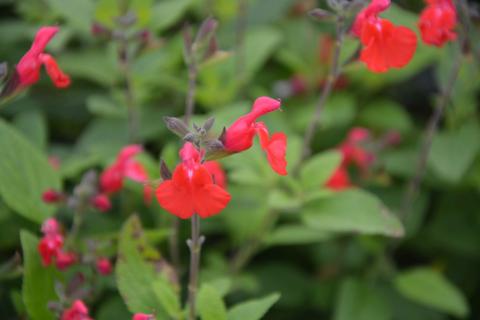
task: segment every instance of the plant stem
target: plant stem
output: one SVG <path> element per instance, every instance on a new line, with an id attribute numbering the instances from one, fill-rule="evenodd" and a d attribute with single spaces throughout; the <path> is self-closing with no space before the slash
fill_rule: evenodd
<path id="1" fill-rule="evenodd" d="M 438 126 L 452 95 L 455 83 L 458 77 L 463 57 L 462 50 L 462 45 L 460 44 L 459 51 L 454 61 L 446 84 L 442 90 L 434 111 L 428 122 L 424 137 L 423 143 L 417 159 L 415 172 L 413 177 L 410 181 L 407 188 L 400 213 L 400 217 L 405 221 L 410 213 L 413 202 L 423 179 L 429 154 L 430 152 L 434 137 L 438 129 Z"/>
<path id="2" fill-rule="evenodd" d="M 131 69 L 131 65 L 130 56 L 128 50 L 128 39 L 122 39 L 119 44 L 118 57 L 124 78 L 125 82 L 125 86 L 124 90 L 125 96 L 125 100 L 127 108 L 128 116 L 128 124 L 129 142 L 136 142 L 138 137 L 139 121 L 138 109 L 135 100 L 132 75 Z"/>
<path id="3" fill-rule="evenodd" d="M 333 57 L 332 64 L 324 86 L 317 103 L 315 109 L 313 116 L 308 126 L 304 136 L 300 164 L 311 154 L 311 144 L 316 130 L 319 124 L 324 107 L 330 95 L 334 85 L 341 71 L 340 56 L 345 33 L 344 20 L 344 15 L 338 15 L 336 22 L 336 31 L 337 39 L 336 39 Z"/>
<path id="4" fill-rule="evenodd" d="M 180 256 L 179 243 L 180 219 L 176 217 L 173 217 L 172 226 L 171 225 L 172 231 L 169 237 L 169 245 L 171 260 L 173 266 L 178 273 L 180 273 Z"/>
<path id="5" fill-rule="evenodd" d="M 235 44 L 236 59 L 235 60 L 235 70 L 237 77 L 239 81 L 238 91 L 242 96 L 245 83 L 245 38 L 247 26 L 247 22 L 248 0 L 237 0 L 238 2 L 237 12 L 238 12 L 236 25 Z"/>
<path id="6" fill-rule="evenodd" d="M 189 60 L 192 60 L 188 64 L 188 80 L 189 78 L 188 86 L 188 90 L 186 100 L 185 115 L 184 120 L 188 127 L 195 108 L 195 99 L 197 80 L 197 75 L 198 75 L 196 63 L 194 56 Z"/>
<path id="7" fill-rule="evenodd" d="M 200 236 L 200 217 L 196 214 L 194 214 L 191 219 L 191 239 L 187 243 L 190 249 L 190 270 L 188 290 L 188 303 L 189 313 L 188 320 L 196 320 L 196 299 L 198 287 L 198 283 L 199 269 L 201 249 L 203 241 L 203 237 Z"/>

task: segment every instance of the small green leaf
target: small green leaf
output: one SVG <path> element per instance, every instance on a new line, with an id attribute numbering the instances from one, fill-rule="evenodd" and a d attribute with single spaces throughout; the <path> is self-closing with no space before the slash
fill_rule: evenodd
<path id="1" fill-rule="evenodd" d="M 0 158 L 0 194 L 7 205 L 15 211 L 30 220 L 36 222 L 40 223 L 53 214 L 55 208 L 45 204 L 42 200 L 42 193 L 49 188 L 60 189 L 60 181 L 58 175 L 49 163 L 45 156 L 27 140 L 12 127 L 1 119 L 0 121 L 0 148 L 2 151 Z"/>
<path id="2" fill-rule="evenodd" d="M 333 193 L 330 197 L 319 198 L 308 203 L 304 211 L 303 218 L 306 225 L 317 230 L 332 232 L 353 232 L 363 234 L 380 234 L 395 237 L 401 237 L 405 233 L 402 225 L 398 218 L 387 210 L 379 199 L 372 195 L 359 189 L 351 189 L 346 191 Z"/>
<path id="3" fill-rule="evenodd" d="M 441 274 L 428 268 L 417 268 L 400 273 L 395 279 L 394 283 L 397 289 L 406 297 L 416 302 L 440 311 L 442 311 L 458 317 L 466 317 L 469 313 L 469 308 L 466 300 L 461 291 L 460 291 Z"/>
<path id="4" fill-rule="evenodd" d="M 305 164 L 301 170 L 300 174 L 302 183 L 305 189 L 315 188 L 319 188 L 325 184 L 332 175 L 336 168 L 340 165 L 342 158 L 341 153 L 337 151 L 328 151 L 323 153 L 316 155 L 308 160 Z"/>
<path id="5" fill-rule="evenodd" d="M 47 126 L 45 118 L 41 112 L 35 111 L 25 111 L 27 112 L 22 112 L 14 118 L 14 123 L 17 128 L 23 133 L 26 138 L 40 150 L 44 150 L 46 146 L 47 140 Z"/>
<path id="6" fill-rule="evenodd" d="M 264 27 L 252 30 L 247 33 L 245 41 L 245 47 L 244 51 L 246 55 L 245 60 L 245 80 L 250 80 L 262 66 L 280 43 L 281 39 L 281 34 L 277 31 L 269 27 Z"/>
<path id="7" fill-rule="evenodd" d="M 120 13 L 119 1 L 115 0 L 98 0 L 95 11 L 95 21 L 109 27 L 114 27 L 115 17 L 119 17 Z"/>
<path id="8" fill-rule="evenodd" d="M 24 302 L 29 316 L 34 320 L 44 320 L 55 319 L 54 315 L 48 308 L 48 302 L 58 300 L 54 287 L 56 271 L 53 267 L 43 267 L 37 248 L 38 244 L 38 239 L 33 235 L 26 231 L 21 231 L 20 235 L 24 259 L 24 272 L 22 293 Z"/>
<path id="9" fill-rule="evenodd" d="M 90 29 L 90 24 L 92 20 L 94 13 L 94 4 L 92 0 L 71 0 L 67 1 L 59 0 L 45 0 L 53 11 L 66 19 L 70 22 L 70 25 L 83 32 L 89 35 Z"/>
<path id="10" fill-rule="evenodd" d="M 170 284 L 169 284 L 167 279 L 161 278 L 153 282 L 153 289 L 155 293 L 168 315 L 173 318 L 177 319 L 181 316 L 182 311 L 178 294 Z"/>
<path id="11" fill-rule="evenodd" d="M 280 294 L 274 293 L 269 295 L 262 298 L 252 300 L 238 304 L 232 308 L 228 311 L 227 320 L 260 320 L 268 311 L 280 298 Z"/>
<path id="12" fill-rule="evenodd" d="M 352 279 L 346 279 L 342 283 L 336 305 L 334 320 L 388 320 L 392 318 L 392 312 L 385 297 L 373 287 L 366 284 L 358 280 Z"/>
<path id="13" fill-rule="evenodd" d="M 367 127 L 386 131 L 389 130 L 396 130 L 400 132 L 407 132 L 412 129 L 413 126 L 408 114 L 402 106 L 390 100 L 384 100 L 370 103 L 362 111 L 359 117 L 359 120 L 361 124 Z"/>
<path id="14" fill-rule="evenodd" d="M 171 26 L 178 21 L 193 2 L 192 0 L 164 0 L 154 5 L 152 12 L 152 17 L 151 22 L 152 28 L 156 31 L 162 31 L 166 29 Z"/>
<path id="15" fill-rule="evenodd" d="M 206 284 L 202 285 L 199 291 L 197 300 L 198 304 L 198 311 L 202 320 L 227 320 L 227 313 L 225 305 L 219 292 L 213 286 Z"/>

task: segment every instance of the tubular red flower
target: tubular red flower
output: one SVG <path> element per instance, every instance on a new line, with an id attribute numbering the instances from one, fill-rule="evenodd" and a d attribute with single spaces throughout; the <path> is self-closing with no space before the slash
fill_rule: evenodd
<path id="1" fill-rule="evenodd" d="M 275 133 L 270 137 L 267 128 L 263 123 L 259 122 L 257 125 L 257 133 L 258 131 L 261 146 L 267 156 L 268 161 L 274 171 L 281 175 L 287 175 L 287 171 L 286 169 L 287 163 L 286 158 L 287 136 L 283 133 Z"/>
<path id="2" fill-rule="evenodd" d="M 248 149 L 252 146 L 254 137 L 256 132 L 255 126 L 255 122 L 259 117 L 268 113 L 279 109 L 281 104 L 280 101 L 267 97 L 261 97 L 256 99 L 251 112 L 239 118 L 226 130 L 223 142 L 226 150 L 231 153 L 240 152 Z"/>
<path id="3" fill-rule="evenodd" d="M 348 188 L 352 186 L 348 173 L 348 172 L 343 166 L 339 166 L 334 172 L 327 182 L 326 183 L 326 187 L 330 189 L 335 191 L 339 191 Z"/>
<path id="4" fill-rule="evenodd" d="M 353 128 L 349 133 L 346 140 L 339 147 L 343 157 L 342 164 L 345 168 L 352 164 L 356 165 L 360 169 L 364 172 L 367 171 L 371 164 L 374 162 L 375 158 L 374 154 L 367 150 L 362 144 L 366 143 L 370 138 L 370 133 L 367 129 L 363 128 Z"/>
<path id="5" fill-rule="evenodd" d="M 390 4 L 390 0 L 373 0 L 367 7 L 358 14 L 352 29 L 353 34 L 359 37 L 364 47 L 360 54 L 360 60 L 366 64 L 369 70 L 379 73 L 388 71 L 391 68 L 401 68 L 408 64 L 412 58 L 415 52 L 417 44 L 416 34 L 408 28 L 395 25 L 387 19 L 378 18 L 378 14 L 388 8 Z"/>
<path id="6" fill-rule="evenodd" d="M 100 177 L 100 184 L 102 192 L 107 193 L 115 193 L 122 189 L 124 178 L 128 178 L 137 182 L 144 183 L 148 180 L 148 175 L 142 164 L 134 159 L 133 158 L 144 149 L 139 145 L 130 145 L 123 148 L 119 153 L 115 162 L 103 171 Z"/>
<path id="7" fill-rule="evenodd" d="M 427 5 L 420 15 L 418 26 L 421 32 L 422 39 L 426 44 L 441 47 L 447 42 L 456 39 L 456 33 L 453 31 L 457 23 L 457 16 L 456 9 L 451 0 L 427 0 Z"/>
<path id="8" fill-rule="evenodd" d="M 40 28 L 36 35 L 32 45 L 28 52 L 24 55 L 16 66 L 16 70 L 21 87 L 25 87 L 36 83 L 40 77 L 40 69 L 42 64 L 44 64 L 47 72 L 55 85 L 60 88 L 66 88 L 70 83 L 70 79 L 66 74 L 61 71 L 53 57 L 43 53 L 47 45 L 59 30 L 58 27 L 49 26 Z"/>
<path id="9" fill-rule="evenodd" d="M 38 250 L 40 254 L 42 261 L 42 265 L 46 266 L 50 265 L 57 256 L 63 246 L 64 241 L 63 237 L 59 234 L 46 234 L 40 241 L 38 245 Z"/>
<path id="10" fill-rule="evenodd" d="M 89 312 L 87 307 L 82 300 L 75 300 L 75 301 L 70 308 L 65 310 L 62 315 L 61 320 L 93 320 L 93 319 L 89 317 Z"/>
<path id="11" fill-rule="evenodd" d="M 156 191 L 156 196 L 160 206 L 169 212 L 183 219 L 189 218 L 196 212 L 200 217 L 206 218 L 219 213 L 226 207 L 232 197 L 222 188 L 214 183 L 212 177 L 205 166 L 199 162 L 200 152 L 190 143 L 186 143 L 180 152 L 182 163 L 177 166 L 173 174 L 172 179 L 163 181 L 158 187 Z"/>

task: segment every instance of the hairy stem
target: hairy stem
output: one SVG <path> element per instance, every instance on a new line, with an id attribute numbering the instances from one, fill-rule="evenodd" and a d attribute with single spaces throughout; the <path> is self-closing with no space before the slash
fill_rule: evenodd
<path id="1" fill-rule="evenodd" d="M 120 41 L 118 53 L 118 57 L 125 83 L 124 92 L 128 115 L 128 124 L 129 142 L 136 142 L 138 137 L 139 121 L 138 109 L 136 103 L 134 92 L 133 83 L 133 79 L 131 69 L 131 63 L 130 56 L 128 50 L 128 41 L 125 39 Z"/>
<path id="2" fill-rule="evenodd" d="M 336 22 L 336 33 L 337 39 L 336 39 L 332 63 L 331 67 L 324 86 L 317 103 L 315 109 L 313 116 L 308 126 L 304 136 L 301 158 L 300 164 L 311 154 L 311 144 L 316 131 L 321 119 L 322 114 L 325 105 L 330 95 L 334 85 L 341 71 L 340 56 L 345 33 L 344 20 L 344 16 L 338 15 Z"/>
<path id="3" fill-rule="evenodd" d="M 199 267 L 200 261 L 201 250 L 203 239 L 200 235 L 200 217 L 196 214 L 194 214 L 191 219 L 191 239 L 187 243 L 189 247 L 190 251 L 190 270 L 189 274 L 188 297 L 188 320 L 196 320 L 196 300 L 198 288 Z"/>
<path id="4" fill-rule="evenodd" d="M 432 143 L 440 122 L 451 97 L 455 83 L 458 77 L 463 57 L 461 45 L 459 51 L 453 63 L 447 82 L 442 90 L 434 111 L 428 122 L 424 136 L 424 139 L 417 159 L 414 176 L 410 181 L 407 188 L 402 205 L 400 215 L 404 221 L 406 220 L 410 211 L 421 183 L 423 179 L 429 154 L 431 149 Z"/>

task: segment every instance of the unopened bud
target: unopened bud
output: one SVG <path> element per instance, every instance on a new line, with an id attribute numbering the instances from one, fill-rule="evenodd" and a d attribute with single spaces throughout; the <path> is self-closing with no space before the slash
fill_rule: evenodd
<path id="1" fill-rule="evenodd" d="M 172 174 L 168 167 L 163 159 L 162 159 L 160 163 L 160 175 L 163 180 L 169 180 L 172 178 Z"/>
<path id="2" fill-rule="evenodd" d="M 313 18 L 318 21 L 324 21 L 328 20 L 334 16 L 331 12 L 321 9 L 317 8 L 312 10 L 307 14 Z"/>
<path id="3" fill-rule="evenodd" d="M 135 13 L 131 11 L 128 12 L 128 13 L 124 15 L 117 18 L 116 22 L 120 25 L 124 27 L 129 27 L 133 25 L 138 21 L 137 17 Z"/>
<path id="4" fill-rule="evenodd" d="M 219 151 L 224 150 L 224 146 L 222 142 L 221 141 L 217 139 L 212 139 L 214 140 L 208 140 L 204 142 L 206 151 L 208 153 L 213 153 Z"/>
<path id="5" fill-rule="evenodd" d="M 211 118 L 208 118 L 205 122 L 202 127 L 203 127 L 203 129 L 207 132 L 211 131 L 210 130 L 213 126 L 215 122 L 215 118 L 213 117 L 209 117 Z"/>
<path id="6" fill-rule="evenodd" d="M 184 137 L 188 134 L 190 133 L 190 132 L 186 124 L 180 119 L 178 118 L 165 116 L 163 119 L 168 129 L 177 135 L 183 138 Z"/>
<path id="7" fill-rule="evenodd" d="M 102 24 L 97 22 L 94 22 L 91 27 L 91 32 L 93 36 L 111 36 L 111 30 Z"/>
<path id="8" fill-rule="evenodd" d="M 187 133 L 183 138 L 184 141 L 187 142 L 195 143 L 197 139 L 196 135 L 193 133 Z"/>
<path id="9" fill-rule="evenodd" d="M 218 22 L 213 18 L 209 17 L 202 23 L 195 39 L 195 43 L 197 44 L 201 44 L 206 41 L 209 40 L 215 31 L 218 25 Z"/>
<path id="10" fill-rule="evenodd" d="M 60 202 L 64 200 L 64 195 L 60 192 L 57 191 L 53 189 L 48 189 L 42 194 L 42 198 L 43 202 L 51 204 L 52 203 L 56 203 Z"/>

